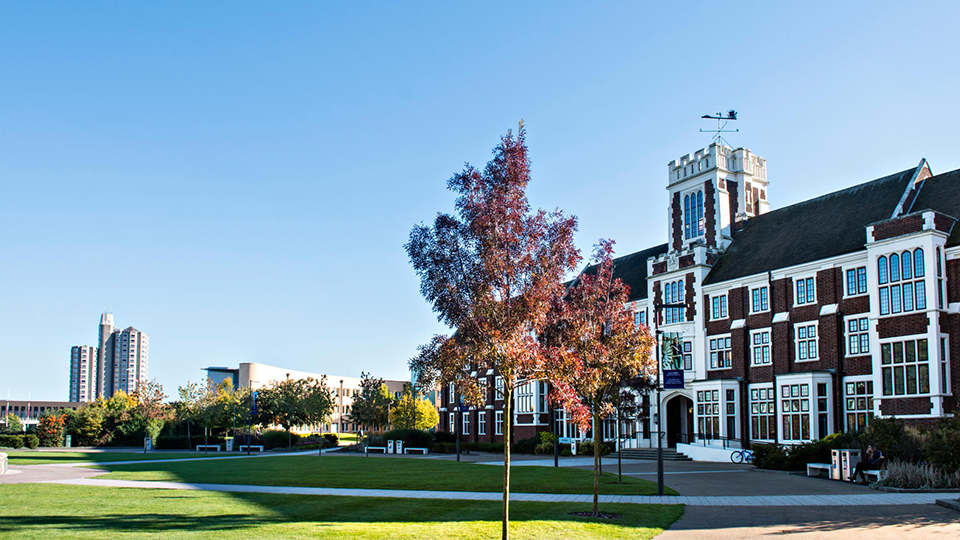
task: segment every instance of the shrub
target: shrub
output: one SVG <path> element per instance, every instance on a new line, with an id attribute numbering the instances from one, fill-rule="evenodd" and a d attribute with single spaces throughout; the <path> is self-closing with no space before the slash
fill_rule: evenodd
<path id="1" fill-rule="evenodd" d="M 904 421 L 896 418 L 873 418 L 870 423 L 862 439 L 866 444 L 872 444 L 883 453 L 888 460 L 896 460 L 914 463 L 919 463 L 925 461 L 925 455 L 922 434 L 913 426 L 908 427 Z"/>
<path id="2" fill-rule="evenodd" d="M 569 448 L 565 448 L 560 451 L 560 455 L 566 457 L 572 456 L 572 452 L 570 448 L 568 447 Z"/>
<path id="3" fill-rule="evenodd" d="M 26 434 L 22 436 L 24 446 L 31 449 L 35 449 L 39 447 L 39 439 L 36 434 Z"/>
<path id="4" fill-rule="evenodd" d="M 50 413 L 41 417 L 37 426 L 36 431 L 40 444 L 45 447 L 60 447 L 64 445 L 66 421 L 66 416 L 62 414 Z"/>
<path id="5" fill-rule="evenodd" d="M 514 453 L 523 454 L 534 454 L 536 447 L 539 442 L 537 436 L 531 438 L 519 440 L 513 443 L 510 450 Z"/>
<path id="6" fill-rule="evenodd" d="M 752 448 L 754 459 L 754 465 L 759 468 L 775 470 L 784 470 L 787 465 L 787 455 L 783 446 L 776 444 L 754 444 Z"/>
<path id="7" fill-rule="evenodd" d="M 588 455 L 592 456 L 594 453 L 594 442 L 591 440 L 584 440 L 586 441 L 579 442 L 577 446 L 577 455 Z M 604 456 L 613 452 L 613 443 L 601 442 L 600 456 Z"/>
<path id="8" fill-rule="evenodd" d="M 435 442 L 442 442 L 446 443 L 455 442 L 456 438 L 454 434 L 449 432 L 437 432 L 433 434 Z"/>
<path id="9" fill-rule="evenodd" d="M 504 443 L 480 443 L 475 446 L 477 451 L 493 453 L 498 453 L 502 454 L 504 451 Z"/>
<path id="10" fill-rule="evenodd" d="M 282 448 L 287 448 L 289 444 L 296 445 L 301 438 L 299 435 L 281 430 L 275 430 L 271 429 L 263 432 L 262 437 L 265 449 Z"/>
<path id="11" fill-rule="evenodd" d="M 431 448 L 434 443 L 434 439 L 433 435 L 426 431 L 414 429 L 395 429 L 387 432 L 383 435 L 385 440 L 402 440 L 405 447 Z"/>
<path id="12" fill-rule="evenodd" d="M 538 444 L 535 448 L 535 454 L 540 455 L 545 455 L 549 454 L 552 455 L 554 446 L 552 442 L 545 442 Z"/>
<path id="13" fill-rule="evenodd" d="M 333 433 L 328 433 L 323 435 L 323 438 L 329 442 L 331 446 L 339 446 L 339 438 L 337 434 Z"/>
<path id="14" fill-rule="evenodd" d="M 24 444 L 23 436 L 19 435 L 0 435 L 0 447 L 3 447 L 17 449 L 22 448 Z"/>
<path id="15" fill-rule="evenodd" d="M 894 460 L 887 463 L 887 476 L 876 484 L 906 489 L 943 489 L 960 487 L 960 472 L 956 471 L 949 473 L 931 465 L 925 464 L 915 464 Z"/>
<path id="16" fill-rule="evenodd" d="M 435 442 L 434 445 L 433 451 L 437 453 L 456 453 L 456 444 L 449 442 Z"/>
<path id="17" fill-rule="evenodd" d="M 960 438 L 960 415 L 949 419 L 942 419 L 930 434 L 925 446 L 926 453 L 928 460 L 946 472 L 955 472 L 960 471 Z"/>

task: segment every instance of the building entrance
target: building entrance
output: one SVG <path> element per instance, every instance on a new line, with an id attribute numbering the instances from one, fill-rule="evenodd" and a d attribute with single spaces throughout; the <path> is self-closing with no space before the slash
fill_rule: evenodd
<path id="1" fill-rule="evenodd" d="M 666 402 L 666 416 L 665 429 L 666 433 L 667 447 L 671 448 L 675 448 L 678 442 L 692 442 L 694 439 L 694 426 L 693 401 L 688 397 L 681 395 L 677 395 Z"/>

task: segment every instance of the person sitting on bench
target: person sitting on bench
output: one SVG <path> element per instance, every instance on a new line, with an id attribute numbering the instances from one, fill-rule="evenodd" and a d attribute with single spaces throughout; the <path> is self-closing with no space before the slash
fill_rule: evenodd
<path id="1" fill-rule="evenodd" d="M 867 457 L 867 461 L 862 461 L 857 464 L 854 474 L 850 477 L 850 482 L 855 482 L 858 476 L 862 479 L 862 483 L 866 484 L 867 482 L 864 471 L 869 470 L 876 470 L 881 468 L 884 460 L 883 454 L 871 444 L 872 445 L 868 445 L 866 453 Z"/>

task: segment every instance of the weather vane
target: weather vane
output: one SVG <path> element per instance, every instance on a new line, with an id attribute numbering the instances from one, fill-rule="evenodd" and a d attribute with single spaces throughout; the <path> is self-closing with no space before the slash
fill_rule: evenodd
<path id="1" fill-rule="evenodd" d="M 731 146 L 729 142 L 724 139 L 721 134 L 731 132 L 739 132 L 739 129 L 725 129 L 729 121 L 733 121 L 737 120 L 737 112 L 734 110 L 729 110 L 725 115 L 722 113 L 717 113 L 714 115 L 702 115 L 702 119 L 717 119 L 717 129 L 700 129 L 700 132 L 714 133 L 713 140 L 717 142 Z"/>

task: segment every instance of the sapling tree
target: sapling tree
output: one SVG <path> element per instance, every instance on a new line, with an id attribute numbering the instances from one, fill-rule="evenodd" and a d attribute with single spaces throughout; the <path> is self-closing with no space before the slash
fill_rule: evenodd
<path id="1" fill-rule="evenodd" d="M 448 181 L 448 188 L 456 194 L 455 214 L 438 213 L 432 225 L 415 225 L 405 246 L 412 264 L 421 281 L 421 293 L 431 303 L 440 321 L 457 331 L 452 335 L 438 335 L 420 348 L 418 355 L 409 362 L 421 388 L 454 381 L 463 401 L 480 406 L 485 400 L 477 380 L 470 375 L 472 367 L 492 368 L 503 378 L 502 395 L 504 402 L 504 471 L 502 517 L 502 539 L 508 539 L 511 428 L 514 389 L 525 380 L 549 378 L 552 368 L 536 336 L 544 324 L 553 299 L 561 295 L 563 275 L 574 269 L 580 257 L 572 241 L 577 219 L 558 212 L 531 211 L 525 192 L 530 180 L 530 164 L 522 121 L 515 137 L 510 131 L 493 151 L 493 158 L 481 172 L 468 164 Z"/>

